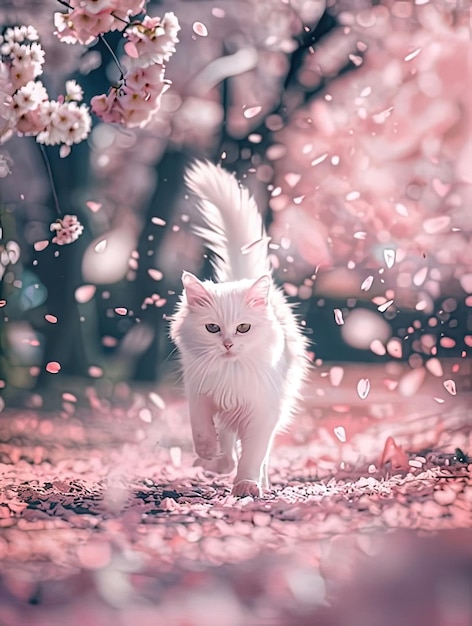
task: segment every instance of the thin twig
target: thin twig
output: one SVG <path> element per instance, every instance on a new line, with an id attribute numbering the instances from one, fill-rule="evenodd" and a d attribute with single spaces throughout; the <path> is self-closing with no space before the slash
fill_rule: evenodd
<path id="1" fill-rule="evenodd" d="M 50 162 L 45 149 L 42 144 L 38 144 L 40 148 L 41 153 L 47 172 L 56 210 L 60 218 L 62 216 L 62 212 L 60 208 L 58 197 L 55 185 L 51 167 Z"/>
<path id="2" fill-rule="evenodd" d="M 117 15 L 113 12 L 110 14 L 117 20 L 127 25 L 130 25 L 131 21 L 122 18 Z M 60 4 L 74 11 L 74 7 L 73 7 L 68 3 L 63 0 L 57 0 Z"/>
<path id="3" fill-rule="evenodd" d="M 105 38 L 102 34 L 101 35 L 100 33 L 99 38 L 103 43 L 110 53 L 120 72 L 121 76 L 120 75 L 120 80 L 123 80 L 124 76 L 124 72 L 122 67 L 115 53 Z"/>

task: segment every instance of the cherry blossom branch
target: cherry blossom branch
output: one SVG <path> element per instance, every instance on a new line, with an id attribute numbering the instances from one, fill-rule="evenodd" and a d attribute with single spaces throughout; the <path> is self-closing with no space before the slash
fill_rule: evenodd
<path id="1" fill-rule="evenodd" d="M 42 144 L 38 144 L 40 148 L 40 150 L 46 169 L 56 210 L 59 217 L 62 217 L 62 210 L 61 210 L 57 193 L 53 175 L 51 167 L 50 162 L 45 149 Z"/>
<path id="2" fill-rule="evenodd" d="M 124 80 L 125 73 L 123 68 L 120 63 L 118 58 L 112 48 L 108 42 L 105 38 L 104 35 L 100 34 L 99 37 L 100 41 L 104 44 L 107 49 L 112 57 L 112 58 L 119 70 L 120 74 L 120 80 Z"/>
<path id="3" fill-rule="evenodd" d="M 160 107 L 161 96 L 171 85 L 165 76 L 165 65 L 175 51 L 180 26 L 177 17 L 171 12 L 165 13 L 163 18 L 148 16 L 145 11 L 145 0 L 107 0 L 106 7 L 96 11 L 88 11 L 88 0 L 79 3 L 75 8 L 65 0 L 57 0 L 68 12 L 54 12 L 55 35 L 66 44 L 94 45 L 97 38 L 103 43 L 120 72 L 120 83 L 105 94 L 92 97 L 91 104 L 92 111 L 105 122 L 117 123 L 128 128 L 145 127 Z M 15 134 L 22 136 L 34 136 L 39 145 L 49 181 L 58 218 L 51 228 L 56 234 L 52 242 L 62 245 L 75 241 L 84 229 L 75 215 L 63 215 L 61 210 L 51 167 L 44 145 L 60 145 L 59 153 L 62 159 L 69 154 L 72 146 L 86 139 L 92 127 L 89 105 L 82 103 L 83 91 L 74 79 L 66 81 L 66 93 L 55 100 L 50 99 L 46 87 L 36 78 L 43 73 L 44 55 L 36 29 L 30 25 L 0 29 L 0 77 L 7 87 L 6 96 L 8 116 L 0 128 L 0 142 L 6 141 Z M 123 66 L 104 35 L 117 29 L 128 40 L 124 47 L 127 62 Z M 9 173 L 8 164 L 1 160 L 0 171 Z M 132 21 L 126 18 L 143 13 L 142 20 Z"/>

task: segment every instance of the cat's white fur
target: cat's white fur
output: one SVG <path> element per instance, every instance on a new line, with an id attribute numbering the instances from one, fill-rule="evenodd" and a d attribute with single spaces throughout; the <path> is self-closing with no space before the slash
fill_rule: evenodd
<path id="1" fill-rule="evenodd" d="M 232 494 L 260 496 L 261 488 L 268 488 L 267 464 L 275 432 L 288 424 L 296 407 L 307 370 L 306 342 L 284 293 L 273 284 L 268 256 L 268 239 L 256 204 L 246 188 L 240 187 L 234 176 L 220 167 L 207 163 L 197 162 L 186 174 L 187 187 L 199 197 L 198 207 L 201 223 L 195 230 L 212 252 L 216 282 L 200 280 L 188 271 L 183 273 L 183 295 L 171 322 L 171 337 L 180 351 L 195 448 L 201 462 L 207 469 L 228 473 L 237 467 Z M 244 334 L 236 330 L 239 324 L 251 324 L 250 330 Z M 221 330 L 213 334 L 206 329 L 206 324 L 217 324 Z M 241 443 L 241 452 L 238 460 L 237 441 Z"/>

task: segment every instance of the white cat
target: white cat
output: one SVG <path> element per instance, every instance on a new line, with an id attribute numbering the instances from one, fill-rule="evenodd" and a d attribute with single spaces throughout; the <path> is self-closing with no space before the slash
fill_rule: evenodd
<path id="1" fill-rule="evenodd" d="M 186 184 L 199 198 L 198 210 L 203 224 L 194 229 L 212 252 L 216 282 L 200 280 L 192 274 L 184 271 L 182 278 L 184 289 L 176 312 L 171 321 L 171 337 L 177 346 L 181 356 L 195 450 L 205 468 L 227 474 L 237 467 L 232 493 L 237 496 L 261 496 L 261 488 L 269 488 L 267 469 L 269 456 L 275 432 L 288 424 L 300 397 L 300 392 L 309 364 L 306 354 L 307 344 L 294 315 L 282 292 L 273 284 L 268 256 L 268 239 L 257 206 L 247 189 L 239 186 L 235 178 L 219 166 L 198 162 L 186 174 Z M 237 450 L 239 440 L 241 452 L 239 460 Z"/>

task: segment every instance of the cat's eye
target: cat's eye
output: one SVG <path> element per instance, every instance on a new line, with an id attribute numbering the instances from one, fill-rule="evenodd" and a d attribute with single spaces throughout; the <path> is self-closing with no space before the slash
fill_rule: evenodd
<path id="1" fill-rule="evenodd" d="M 206 330 L 211 333 L 217 333 L 220 331 L 220 327 L 218 325 L 213 323 L 210 323 L 205 325 Z"/>
<path id="2" fill-rule="evenodd" d="M 247 323 L 242 323 L 237 326 L 237 332 L 242 333 L 242 334 L 246 333 L 250 330 L 251 326 L 251 324 Z"/>

